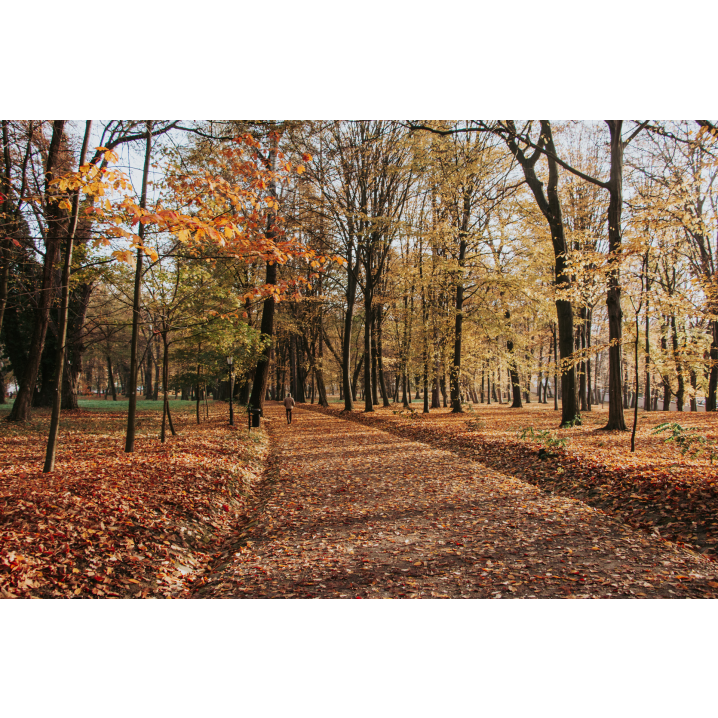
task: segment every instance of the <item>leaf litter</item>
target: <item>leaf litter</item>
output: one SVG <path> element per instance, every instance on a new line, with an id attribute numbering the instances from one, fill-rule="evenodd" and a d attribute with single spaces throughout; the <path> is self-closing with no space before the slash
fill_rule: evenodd
<path id="1" fill-rule="evenodd" d="M 581 501 L 543 490 L 516 476 L 515 445 L 507 440 L 500 470 L 460 454 L 484 445 L 456 443 L 467 431 L 465 414 L 451 431 L 384 411 L 370 415 L 306 406 L 295 409 L 293 425 L 287 426 L 282 406 L 267 404 L 264 410 L 270 419 L 271 469 L 264 486 L 263 511 L 243 541 L 225 547 L 221 560 L 192 594 L 196 597 L 298 598 L 548 598 L 631 597 L 712 598 L 718 595 L 716 564 L 708 558 L 640 530 Z"/>
<path id="2" fill-rule="evenodd" d="M 64 412 L 55 472 L 44 475 L 41 471 L 49 417 L 38 412 L 34 421 L 25 427 L 0 422 L 0 596 L 7 598 L 94 597 L 185 597 L 201 578 L 203 568 L 213 562 L 229 538 L 239 536 L 254 510 L 267 442 L 263 431 L 248 436 L 246 430 L 227 426 L 225 409 L 213 407 L 209 421 L 196 426 L 189 406 L 175 417 L 178 433 L 163 445 L 157 440 L 159 421 L 157 412 L 138 412 L 139 429 L 135 453 L 124 453 L 125 412 Z"/>

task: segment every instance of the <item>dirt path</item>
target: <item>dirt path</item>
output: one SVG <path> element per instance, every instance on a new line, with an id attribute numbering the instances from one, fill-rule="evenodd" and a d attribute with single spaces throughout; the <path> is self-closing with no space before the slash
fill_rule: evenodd
<path id="1" fill-rule="evenodd" d="M 297 408 L 292 426 L 286 426 L 283 407 L 269 403 L 266 410 L 273 448 L 274 477 L 267 506 L 247 542 L 198 594 L 204 596 L 268 598 L 291 597 L 343 597 L 350 598 L 419 597 L 486 598 L 499 597 L 718 597 L 716 563 L 625 525 L 577 501 L 544 493 L 531 485 L 445 451 L 349 421 Z"/>

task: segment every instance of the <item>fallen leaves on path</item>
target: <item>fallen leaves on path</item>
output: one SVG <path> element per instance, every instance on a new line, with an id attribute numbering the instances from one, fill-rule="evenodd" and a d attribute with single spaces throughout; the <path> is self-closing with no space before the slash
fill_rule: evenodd
<path id="1" fill-rule="evenodd" d="M 707 459 L 690 460 L 682 456 L 676 445 L 667 443 L 651 432 L 662 422 L 679 419 L 682 425 L 693 428 L 711 440 L 718 436 L 718 415 L 654 412 L 641 414 L 635 454 L 630 454 L 630 434 L 623 432 L 605 432 L 600 430 L 607 420 L 606 412 L 596 411 L 583 415 L 583 426 L 556 431 L 558 413 L 534 404 L 517 411 L 500 405 L 481 406 L 462 414 L 453 414 L 447 409 L 434 410 L 428 415 L 381 408 L 370 414 L 355 412 L 341 416 L 444 449 L 520 478 L 543 489 L 581 500 L 614 516 L 635 527 L 642 528 L 714 558 L 718 551 L 718 466 Z M 552 430 L 553 436 L 569 440 L 565 449 L 552 449 L 556 456 L 543 461 L 538 458 L 540 443 L 518 439 L 519 430 L 529 426 L 537 430 Z M 337 409 L 312 409 L 336 413 Z"/>
<path id="2" fill-rule="evenodd" d="M 267 443 L 262 432 L 248 437 L 246 430 L 228 427 L 224 408 L 213 409 L 209 420 L 198 426 L 194 424 L 189 404 L 186 413 L 175 414 L 179 435 L 161 444 L 157 437 L 157 412 L 141 412 L 137 419 L 140 429 L 134 454 L 124 453 L 125 412 L 81 412 L 63 414 L 56 468 L 50 475 L 41 473 L 49 417 L 39 413 L 30 426 L 0 423 L 0 438 L 3 448 L 0 460 L 0 595 L 6 597 L 172 597 L 186 595 L 197 571 L 212 561 L 217 551 L 250 513 Z"/>
<path id="3" fill-rule="evenodd" d="M 713 562 L 634 529 L 578 501 L 544 492 L 518 479 L 430 445 L 417 443 L 357 421 L 348 421 L 333 412 L 296 409 L 292 426 L 285 425 L 282 407 L 270 404 L 264 409 L 272 421 L 270 430 L 274 476 L 266 483 L 266 510 L 246 541 L 194 594 L 198 597 L 302 598 L 307 597 L 374 598 L 433 597 L 715 597 L 718 582 Z"/>

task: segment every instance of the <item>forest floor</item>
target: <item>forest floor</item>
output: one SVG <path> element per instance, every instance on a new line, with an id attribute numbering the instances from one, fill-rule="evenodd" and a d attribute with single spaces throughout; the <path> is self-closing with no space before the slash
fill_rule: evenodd
<path id="1" fill-rule="evenodd" d="M 172 408 L 177 435 L 160 444 L 161 411 L 138 411 L 135 453 L 123 452 L 128 407 L 107 402 L 104 407 L 63 413 L 55 471 L 42 474 L 50 411 L 36 409 L 30 422 L 23 425 L 0 422 L 0 598 L 103 597 L 179 597 L 189 595 L 196 572 L 220 557 L 219 549 L 233 539 L 239 539 L 257 506 L 256 494 L 268 447 L 265 432 L 248 434 L 240 415 L 237 428 L 227 426 L 227 404 L 202 406 L 202 424 L 196 424 L 194 403 L 185 402 Z"/>
<path id="2" fill-rule="evenodd" d="M 160 412 L 139 411 L 136 452 L 124 453 L 125 406 L 113 411 L 103 406 L 63 414 L 56 471 L 41 473 L 50 412 L 39 410 L 26 426 L 0 422 L 0 597 L 388 597 L 718 597 L 718 566 L 715 562 L 718 470 L 706 457 L 689 459 L 651 432 L 660 422 L 678 420 L 711 441 L 717 436 L 716 416 L 703 414 L 641 414 L 636 453 L 630 455 L 628 434 L 600 432 L 606 412 L 585 413 L 583 426 L 557 431 L 558 413 L 537 403 L 515 411 L 503 405 L 481 406 L 458 415 L 441 408 L 426 415 L 393 407 L 368 414 L 302 405 L 288 427 L 280 404 L 267 403 L 265 429 L 248 434 L 240 411 L 236 427 L 227 426 L 227 404 L 204 406 L 201 425 L 196 425 L 194 403 L 172 404 L 178 436 L 159 443 Z M 565 447 L 550 446 L 555 456 L 543 462 L 536 455 L 551 439 L 568 439 Z"/>
<path id="3" fill-rule="evenodd" d="M 454 414 L 448 409 L 432 410 L 427 416 L 422 413 L 423 404 L 415 401 L 407 411 L 398 404 L 366 414 L 357 409 L 350 416 L 335 407 L 328 410 L 356 421 L 452 451 L 462 457 L 478 461 L 549 491 L 580 500 L 615 516 L 632 526 L 642 528 L 701 553 L 718 558 L 718 461 L 712 461 L 708 449 L 698 456 L 683 455 L 677 443 L 664 441 L 671 433 L 654 434 L 656 427 L 667 422 L 677 422 L 690 434 L 705 438 L 707 448 L 718 443 L 718 415 L 705 413 L 645 412 L 639 410 L 635 453 L 630 453 L 630 432 L 607 432 L 602 430 L 608 419 L 607 408 L 594 407 L 591 412 L 584 412 L 581 426 L 559 430 L 560 414 L 552 408 L 534 402 L 512 410 L 507 404 L 465 405 L 465 413 Z M 539 461 L 538 451 L 545 448 L 555 456 Z M 633 410 L 625 410 L 626 425 L 633 426 Z M 565 447 L 555 446 L 565 440 Z"/>
<path id="4" fill-rule="evenodd" d="M 466 421 L 481 422 L 481 417 L 434 412 L 427 420 L 382 410 L 370 415 L 304 406 L 295 409 L 293 425 L 287 426 L 281 405 L 269 403 L 265 406 L 271 443 L 270 463 L 259 491 L 263 508 L 245 540 L 227 544 L 212 567 L 195 582 L 194 597 L 330 598 L 455 597 L 489 598 L 510 597 L 697 597 L 718 598 L 718 565 L 708 557 L 629 525 L 619 517 L 557 492 L 572 467 L 593 454 L 577 438 L 560 456 L 545 463 L 537 460 L 536 447 L 510 436 L 514 429 L 503 427 L 506 437 L 496 435 L 502 413 L 487 407 L 483 420 L 491 419 L 489 430 Z M 616 472 L 639 471 L 638 465 L 623 465 L 624 436 L 601 434 L 597 455 Z M 558 476 L 547 491 L 525 480 L 530 470 L 547 472 Z M 556 425 L 556 415 L 537 407 L 530 420 Z M 572 434 L 574 438 L 597 428 L 598 413 Z M 525 420 L 528 412 L 517 412 L 511 421 Z M 666 466 L 665 482 L 675 478 Z M 670 464 L 682 466 L 680 454 Z M 637 497 L 645 489 L 635 486 Z"/>

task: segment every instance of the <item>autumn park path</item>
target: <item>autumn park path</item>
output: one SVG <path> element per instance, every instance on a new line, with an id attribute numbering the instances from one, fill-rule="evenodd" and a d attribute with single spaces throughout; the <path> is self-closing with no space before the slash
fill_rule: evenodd
<path id="1" fill-rule="evenodd" d="M 270 403 L 265 409 L 273 448 L 266 503 L 248 539 L 197 594 L 201 596 L 264 598 L 294 597 L 401 598 L 596 597 L 714 597 L 718 592 L 717 564 L 629 526 L 578 501 L 546 493 L 531 485 L 445 451 L 320 411 L 295 409 L 293 425 L 286 425 L 283 406 Z"/>

